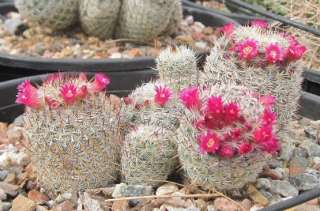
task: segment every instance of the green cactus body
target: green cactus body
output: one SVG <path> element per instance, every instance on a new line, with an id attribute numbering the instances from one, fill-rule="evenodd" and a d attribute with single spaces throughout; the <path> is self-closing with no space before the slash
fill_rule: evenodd
<path id="1" fill-rule="evenodd" d="M 160 127 L 148 125 L 140 125 L 134 130 L 133 130 L 126 136 L 124 145 L 122 151 L 122 172 L 125 182 L 129 184 L 145 184 L 155 186 L 162 184 L 173 171 L 177 165 L 177 154 L 176 147 L 172 139 L 173 133 Z"/>
<path id="2" fill-rule="evenodd" d="M 238 27 L 232 36 L 233 40 L 223 37 L 219 39 L 208 57 L 204 70 L 200 77 L 200 83 L 215 84 L 222 84 L 234 82 L 239 85 L 243 85 L 263 95 L 273 95 L 276 99 L 276 103 L 275 110 L 278 116 L 278 129 L 284 129 L 287 124 L 294 118 L 298 105 L 298 100 L 301 94 L 302 72 L 302 67 L 300 61 L 294 61 L 278 64 L 265 64 L 261 55 L 263 55 L 268 44 L 274 43 L 282 49 L 286 49 L 290 46 L 289 41 L 282 36 L 271 31 L 248 27 Z M 233 43 L 238 43 L 246 39 L 254 39 L 258 44 L 258 56 L 249 62 L 243 61 L 234 54 L 230 52 L 229 48 L 235 44 Z"/>
<path id="3" fill-rule="evenodd" d="M 267 164 L 269 154 L 263 150 L 259 146 L 241 155 L 241 144 L 252 142 L 252 146 L 256 146 L 256 142 L 252 140 L 255 132 L 260 129 L 263 124 L 263 117 L 265 110 L 265 106 L 255 97 L 253 97 L 253 93 L 246 88 L 241 86 L 223 84 L 225 85 L 210 86 L 200 90 L 200 97 L 202 104 L 212 96 L 219 96 L 226 105 L 229 103 L 236 103 L 239 107 L 239 115 L 245 120 L 223 126 L 214 127 L 209 125 L 206 121 L 207 114 L 205 114 L 204 126 L 197 126 L 196 122 L 202 121 L 205 106 L 198 109 L 186 109 L 184 117 L 181 120 L 179 129 L 177 131 L 177 141 L 179 158 L 187 177 L 193 184 L 200 185 L 206 188 L 211 188 L 226 191 L 243 188 L 247 184 L 251 182 L 255 182 L 259 174 Z M 223 146 L 228 146 L 240 154 L 234 154 L 230 157 L 222 157 L 221 151 L 217 151 L 213 153 L 201 152 L 201 141 L 198 136 L 208 131 L 212 132 L 219 139 L 220 147 L 216 150 L 222 150 Z M 233 136 L 235 130 L 244 132 L 235 132 L 239 135 Z M 251 128 L 247 130 L 243 128 Z"/>
<path id="4" fill-rule="evenodd" d="M 168 26 L 164 33 L 166 35 L 170 35 L 176 33 L 179 29 L 180 24 L 183 19 L 183 13 L 182 4 L 180 0 L 178 1 L 176 1 L 175 10 L 174 8 L 173 14 L 171 18 Z"/>
<path id="5" fill-rule="evenodd" d="M 127 38 L 136 40 L 141 41 L 149 41 L 155 38 L 161 34 L 167 29 L 173 15 L 172 15 L 174 11 L 176 2 L 178 0 L 147 0 L 149 1 L 141 0 L 123 0 L 119 19 L 119 26 L 116 30 L 116 38 Z"/>
<path id="6" fill-rule="evenodd" d="M 66 0 L 68 1 L 62 0 L 16 0 L 15 5 L 19 11 L 20 14 L 29 21 L 45 26 L 54 30 L 61 30 L 66 28 L 70 26 L 76 22 L 78 17 L 78 0 Z"/>
<path id="7" fill-rule="evenodd" d="M 67 192 L 74 194 L 81 190 L 102 187 L 116 182 L 120 173 L 120 155 L 122 140 L 120 132 L 120 110 L 114 108 L 109 98 L 104 93 L 100 92 L 102 86 L 98 87 L 107 78 L 102 78 L 100 74 L 100 82 L 91 82 L 84 79 L 55 79 L 51 81 L 44 82 L 44 85 L 38 88 L 32 88 L 30 84 L 26 82 L 18 87 L 19 91 L 18 96 L 18 102 L 26 98 L 32 99 L 36 108 L 28 108 L 24 117 L 28 139 L 30 143 L 30 151 L 33 164 L 37 173 L 37 177 L 41 185 L 49 192 L 56 194 Z"/>
<path id="8" fill-rule="evenodd" d="M 160 79 L 165 82 L 172 87 L 177 91 L 188 86 L 197 84 L 198 78 L 199 73 L 197 67 L 197 60 L 194 52 L 190 49 L 184 46 L 181 46 L 176 48 L 168 48 L 161 52 L 159 56 L 156 61 L 157 63 L 157 69 L 160 75 Z"/>
<path id="9" fill-rule="evenodd" d="M 96 36 L 103 39 L 112 38 L 119 13 L 121 4 L 120 0 L 80 0 L 80 22 L 83 29 L 86 33 L 92 36 Z"/>

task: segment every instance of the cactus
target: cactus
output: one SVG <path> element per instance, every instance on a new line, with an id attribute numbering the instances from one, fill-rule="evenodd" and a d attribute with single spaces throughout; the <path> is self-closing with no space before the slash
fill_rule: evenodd
<path id="1" fill-rule="evenodd" d="M 265 95 L 273 95 L 277 100 L 275 110 L 278 115 L 278 123 L 279 129 L 283 129 L 294 117 L 298 104 L 298 100 L 300 96 L 302 79 L 301 75 L 302 71 L 302 67 L 299 61 L 306 49 L 291 36 L 278 33 L 265 28 L 260 24 L 252 27 L 246 26 L 242 26 L 237 28 L 232 31 L 225 31 L 224 35 L 217 41 L 215 46 L 208 57 L 203 73 L 200 77 L 200 83 L 215 84 L 222 84 L 234 82 L 240 85 L 244 85 L 250 89 Z"/>
<path id="2" fill-rule="evenodd" d="M 105 1 L 97 0 L 80 0 L 80 22 L 83 29 L 87 34 L 101 38 L 112 38 L 115 27 L 119 13 L 121 4 L 120 0 L 103 0 Z"/>
<path id="3" fill-rule="evenodd" d="M 157 69 L 159 72 L 161 80 L 166 82 L 169 86 L 174 88 L 174 90 L 179 91 L 183 87 L 191 85 L 196 85 L 199 74 L 197 68 L 197 60 L 194 52 L 190 49 L 184 46 L 179 46 L 181 47 L 173 48 L 169 47 L 160 53 L 160 54 L 156 61 L 157 63 Z"/>
<path id="4" fill-rule="evenodd" d="M 173 12 L 178 7 L 174 6 L 180 1 L 178 0 L 151 0 L 147 1 L 139 0 L 123 0 L 119 19 L 119 26 L 116 30 L 116 38 L 128 38 L 140 41 L 149 41 L 162 34 L 167 30 L 172 19 L 177 19 L 178 21 L 179 17 L 173 17 L 173 14 L 176 14 L 180 16 L 180 12 Z"/>
<path id="5" fill-rule="evenodd" d="M 15 0 L 15 6 L 19 11 L 22 17 L 25 17 L 28 21 L 36 23 L 45 26 L 54 30 L 59 30 L 64 29 L 70 26 L 76 22 L 78 17 L 78 0 L 67 0 L 69 1 L 61 0 Z"/>
<path id="6" fill-rule="evenodd" d="M 111 101 L 101 92 L 109 83 L 108 78 L 101 74 L 97 74 L 94 81 L 88 81 L 82 73 L 79 79 L 56 76 L 52 77 L 44 83 L 41 87 L 37 88 L 31 85 L 29 80 L 18 86 L 17 103 L 26 105 L 28 108 L 24 117 L 27 135 L 30 142 L 30 147 L 32 162 L 36 170 L 38 179 L 41 185 L 49 192 L 55 195 L 60 193 L 69 192 L 75 194 L 79 191 L 84 189 L 102 187 L 115 182 L 119 175 L 121 137 L 119 131 L 120 111 L 112 106 Z"/>
<path id="7" fill-rule="evenodd" d="M 174 34 L 178 31 L 180 24 L 183 19 L 183 12 L 182 5 L 181 1 L 176 1 L 175 9 L 174 10 L 168 26 L 167 28 L 164 32 L 164 34 L 168 34 L 169 35 Z"/>
<path id="8" fill-rule="evenodd" d="M 122 158 L 121 162 L 122 166 L 122 172 L 125 182 L 129 184 L 144 184 L 156 186 L 166 180 L 170 173 L 172 173 L 177 164 L 177 154 L 176 147 L 172 139 L 173 133 L 160 127 L 148 125 L 139 125 L 136 129 L 131 131 L 126 137 L 122 151 Z"/>
<path id="9" fill-rule="evenodd" d="M 231 85 L 218 85 L 216 86 L 208 86 L 202 89 L 196 87 L 184 89 L 180 94 L 180 99 L 187 109 L 185 109 L 185 115 L 182 119 L 177 133 L 178 155 L 187 176 L 194 184 L 203 186 L 207 188 L 215 188 L 221 190 L 227 190 L 240 189 L 250 182 L 255 182 L 256 178 L 266 164 L 269 153 L 274 153 L 279 149 L 279 145 L 274 133 L 276 119 L 275 114 L 271 111 L 272 107 L 271 103 L 266 103 L 267 99 L 270 101 L 271 96 L 260 96 L 250 91 L 246 87 Z"/>

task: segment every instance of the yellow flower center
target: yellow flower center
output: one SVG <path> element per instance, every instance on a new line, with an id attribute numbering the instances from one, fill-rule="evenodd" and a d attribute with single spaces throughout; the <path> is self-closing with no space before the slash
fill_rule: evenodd
<path id="1" fill-rule="evenodd" d="M 215 142 L 216 141 L 212 138 L 210 138 L 207 143 L 207 147 L 210 148 L 214 146 Z"/>

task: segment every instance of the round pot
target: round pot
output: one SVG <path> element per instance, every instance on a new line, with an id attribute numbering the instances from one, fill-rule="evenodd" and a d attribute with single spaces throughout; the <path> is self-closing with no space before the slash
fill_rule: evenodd
<path id="1" fill-rule="evenodd" d="M 0 53 L 0 80 L 5 80 L 34 75 L 59 71 L 67 71 L 74 72 L 83 71 L 94 72 L 99 71 L 108 72 L 121 71 L 126 72 L 139 70 L 150 70 L 155 64 L 155 59 L 151 57 L 141 57 L 130 59 L 50 59 L 26 56 L 12 55 L 4 53 Z M 209 12 L 186 6 L 184 6 L 184 15 L 192 15 L 196 21 L 199 21 L 208 26 L 212 26 L 217 27 L 225 24 L 231 22 L 238 24 L 237 22 L 218 13 Z M 11 11 L 16 11 L 16 10 L 12 3 L 8 3 L 0 5 L 0 14 L 3 15 Z"/>

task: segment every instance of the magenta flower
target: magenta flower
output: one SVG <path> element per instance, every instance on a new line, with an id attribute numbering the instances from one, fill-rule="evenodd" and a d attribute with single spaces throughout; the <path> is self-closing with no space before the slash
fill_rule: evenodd
<path id="1" fill-rule="evenodd" d="M 245 142 L 241 143 L 238 147 L 238 152 L 241 156 L 242 155 L 250 153 L 253 149 L 252 145 L 251 144 L 247 142 Z"/>
<path id="2" fill-rule="evenodd" d="M 21 84 L 18 87 L 18 92 L 16 100 L 16 103 L 25 105 L 26 106 L 33 108 L 39 108 L 40 104 L 40 102 L 37 91 L 38 91 L 37 88 L 33 87 L 28 79 Z"/>
<path id="3" fill-rule="evenodd" d="M 235 27 L 234 23 L 229 23 L 227 24 L 226 24 L 223 26 L 219 28 L 218 27 L 218 32 L 223 33 L 226 37 L 230 37 L 233 33 L 235 29 Z"/>
<path id="4" fill-rule="evenodd" d="M 304 55 L 307 49 L 306 48 L 306 47 L 300 44 L 293 44 L 295 45 L 290 45 L 286 52 L 286 57 L 289 61 L 293 61 L 298 60 Z"/>
<path id="5" fill-rule="evenodd" d="M 269 140 L 273 137 L 272 128 L 271 126 L 267 125 L 268 126 L 264 126 L 254 131 L 253 135 L 254 141 L 258 142 L 256 143 L 261 143 L 265 142 Z"/>
<path id="6" fill-rule="evenodd" d="M 250 23 L 252 27 L 254 27 L 262 29 L 267 29 L 269 26 L 268 22 L 264 20 L 260 19 L 256 19 L 256 20 L 251 21 L 251 23 Z"/>
<path id="7" fill-rule="evenodd" d="M 263 150 L 269 153 L 273 153 L 277 152 L 280 148 L 279 141 L 277 139 L 273 138 L 269 140 L 260 144 L 262 148 L 262 150 Z"/>
<path id="8" fill-rule="evenodd" d="M 133 104 L 133 100 L 129 97 L 124 97 L 123 99 L 125 104 L 128 105 Z"/>
<path id="9" fill-rule="evenodd" d="M 60 106 L 60 102 L 58 102 L 58 101 L 51 98 L 47 96 L 45 96 L 45 102 L 49 107 L 51 109 L 56 109 Z"/>
<path id="10" fill-rule="evenodd" d="M 223 102 L 221 97 L 219 96 L 213 96 L 209 98 L 208 97 L 206 111 L 211 114 L 218 115 L 222 114 L 223 110 Z"/>
<path id="11" fill-rule="evenodd" d="M 110 80 L 105 74 L 99 73 L 97 74 L 95 74 L 95 79 L 93 83 L 94 83 L 93 92 L 99 92 L 103 90 L 110 84 Z"/>
<path id="12" fill-rule="evenodd" d="M 64 84 L 66 85 L 62 85 L 60 89 L 60 95 L 63 99 L 66 104 L 70 105 L 74 103 L 76 101 L 77 97 L 77 87 L 73 84 Z"/>
<path id="13" fill-rule="evenodd" d="M 265 50 L 265 57 L 266 61 L 270 64 L 275 64 L 275 63 L 283 61 L 284 57 L 284 52 L 282 48 L 277 44 L 273 44 L 273 43 L 267 46 Z"/>
<path id="14" fill-rule="evenodd" d="M 235 155 L 235 151 L 231 146 L 227 145 L 223 145 L 223 147 L 222 145 L 218 152 L 221 157 L 225 158 L 229 158 L 229 159 L 233 157 Z"/>
<path id="15" fill-rule="evenodd" d="M 238 52 L 238 56 L 240 59 L 249 61 L 255 58 L 258 54 L 258 50 L 257 41 L 256 41 L 252 39 L 246 39 L 240 43 L 236 44 L 236 51 Z"/>
<path id="16" fill-rule="evenodd" d="M 77 94 L 77 97 L 81 99 L 83 99 L 87 97 L 88 93 L 88 89 L 86 85 L 82 85 L 84 86 L 81 86 Z"/>
<path id="17" fill-rule="evenodd" d="M 275 105 L 276 99 L 274 96 L 270 95 L 265 95 L 267 96 L 261 96 L 259 99 L 260 102 L 267 108 L 269 108 Z"/>
<path id="18" fill-rule="evenodd" d="M 224 119 L 227 123 L 231 123 L 237 120 L 238 120 L 239 116 L 240 110 L 239 106 L 235 103 L 230 103 L 226 105 L 225 105 L 223 109 L 224 111 Z"/>
<path id="19" fill-rule="evenodd" d="M 199 145 L 200 145 L 200 149 L 201 153 L 214 153 L 219 149 L 220 145 L 220 140 L 218 136 L 214 133 L 209 131 L 205 133 L 200 135 L 198 139 Z"/>
<path id="20" fill-rule="evenodd" d="M 85 73 L 81 72 L 79 75 L 79 80 L 83 81 L 87 81 L 88 79 L 87 80 L 87 75 Z"/>
<path id="21" fill-rule="evenodd" d="M 263 115 L 263 121 L 264 125 L 271 125 L 275 123 L 276 121 L 276 114 L 269 109 L 265 109 Z"/>
<path id="22" fill-rule="evenodd" d="M 172 90 L 171 92 L 170 88 L 161 86 L 155 86 L 155 93 L 156 91 L 154 98 L 154 102 L 159 105 L 162 106 L 163 106 L 171 99 L 172 95 Z"/>
<path id="23" fill-rule="evenodd" d="M 51 84 L 55 82 L 55 81 L 59 81 L 63 79 L 63 73 L 52 73 L 54 74 L 49 74 L 47 78 L 44 82 L 46 84 Z"/>
<path id="24" fill-rule="evenodd" d="M 186 88 L 181 91 L 179 95 L 179 97 L 182 102 L 186 108 L 191 109 L 200 109 L 201 103 L 199 95 L 199 91 L 198 87 L 189 87 L 191 88 Z"/>

